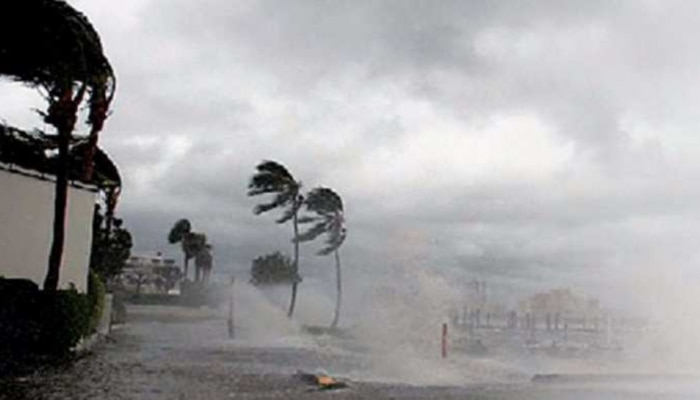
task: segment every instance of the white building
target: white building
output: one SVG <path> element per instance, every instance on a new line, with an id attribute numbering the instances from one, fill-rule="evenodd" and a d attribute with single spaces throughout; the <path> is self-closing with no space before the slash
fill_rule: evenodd
<path id="1" fill-rule="evenodd" d="M 127 289 L 141 293 L 161 293 L 170 291 L 181 278 L 181 271 L 175 260 L 170 258 L 164 258 L 160 252 L 153 255 L 145 254 L 133 255 L 128 259 L 122 271 L 120 278 L 120 282 Z"/>
<path id="2" fill-rule="evenodd" d="M 31 280 L 41 287 L 47 272 L 49 255 L 52 239 L 54 193 L 55 187 L 53 179 L 36 172 L 15 167 L 10 169 L 8 165 L 0 163 L 0 233 L 0 276 L 7 278 L 23 278 Z M 70 185 L 68 192 L 65 244 L 59 280 L 59 288 L 64 289 L 74 286 L 79 292 L 87 291 L 87 279 L 92 237 L 92 228 L 94 208 L 96 201 L 97 191 L 95 187 Z"/>
<path id="3" fill-rule="evenodd" d="M 53 239 L 54 200 L 55 194 L 55 141 L 38 131 L 29 133 L 0 123 L 0 277 L 29 279 L 41 287 L 47 274 L 50 249 Z M 93 160 L 93 172 L 90 181 L 83 180 L 84 155 L 88 145 L 84 142 L 77 141 L 71 146 L 70 183 L 68 188 L 64 248 L 58 283 L 59 290 L 74 287 L 81 292 L 86 292 L 92 240 L 93 218 L 99 191 L 117 193 L 121 183 L 118 169 L 105 153 L 97 147 Z"/>

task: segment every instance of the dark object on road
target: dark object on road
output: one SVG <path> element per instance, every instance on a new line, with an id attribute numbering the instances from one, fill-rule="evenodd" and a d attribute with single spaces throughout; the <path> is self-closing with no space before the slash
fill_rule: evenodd
<path id="1" fill-rule="evenodd" d="M 344 388 L 348 387 L 347 383 L 339 381 L 332 377 L 326 374 L 320 373 L 315 374 L 313 373 L 307 373 L 302 371 L 298 371 L 296 375 L 299 379 L 308 384 L 313 385 L 319 390 L 332 390 Z"/>

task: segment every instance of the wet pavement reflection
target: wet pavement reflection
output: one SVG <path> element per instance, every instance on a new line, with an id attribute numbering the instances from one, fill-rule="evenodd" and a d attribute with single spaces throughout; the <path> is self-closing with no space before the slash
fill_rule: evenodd
<path id="1" fill-rule="evenodd" d="M 565 385 L 519 382 L 504 384 L 475 384 L 467 386 L 434 386 L 395 384 L 350 380 L 348 388 L 331 392 L 319 390 L 296 376 L 298 370 L 322 370 L 351 375 L 369 367 L 368 359 L 352 352 L 339 353 L 320 346 L 256 346 L 245 340 L 232 340 L 228 338 L 226 318 L 220 310 L 194 309 L 160 306 L 130 306 L 128 323 L 115 329 L 110 337 L 96 345 L 92 351 L 70 365 L 0 382 L 0 399 L 188 399 L 303 399 L 307 398 L 360 399 L 644 399 L 660 398 L 689 399 L 694 395 L 672 390 L 647 391 L 643 386 L 622 387 L 611 385 L 582 387 L 569 383 Z"/>

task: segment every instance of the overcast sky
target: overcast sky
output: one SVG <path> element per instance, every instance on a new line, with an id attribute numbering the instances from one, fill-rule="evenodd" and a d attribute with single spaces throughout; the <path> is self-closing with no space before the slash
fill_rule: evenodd
<path id="1" fill-rule="evenodd" d="M 77 0 L 70 2 L 86 14 L 98 30 L 118 78 L 116 99 L 100 143 L 121 168 L 125 185 L 119 211 L 135 238 L 137 252 L 160 250 L 179 258 L 179 248 L 166 244 L 167 231 L 178 218 L 186 217 L 215 244 L 218 271 L 247 270 L 253 257 L 276 250 L 291 252 L 291 227 L 274 224 L 275 215 L 253 216 L 255 200 L 246 196 L 246 186 L 256 164 L 265 158 L 282 162 L 309 189 L 323 184 L 337 190 L 345 200 L 349 237 L 341 252 L 352 290 L 399 264 L 455 280 L 485 279 L 502 291 L 528 291 L 568 285 L 590 294 L 633 293 L 642 287 L 648 294 L 664 282 L 700 282 L 698 242 L 700 209 L 700 112 L 700 50 L 700 3 L 691 1 L 365 1 Z M 0 119 L 27 127 L 41 124 L 28 108 L 43 106 L 36 92 L 4 81 L 0 95 Z M 313 256 L 318 244 L 302 247 L 302 274 L 311 279 L 332 270 L 332 259 Z"/>

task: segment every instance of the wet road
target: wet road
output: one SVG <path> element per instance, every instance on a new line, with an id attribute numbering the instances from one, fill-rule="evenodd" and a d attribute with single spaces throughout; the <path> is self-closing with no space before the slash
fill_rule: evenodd
<path id="1" fill-rule="evenodd" d="M 652 383 L 635 381 L 622 384 L 608 380 L 581 385 L 575 382 L 553 383 L 532 383 L 525 381 L 496 384 L 481 383 L 464 386 L 439 386 L 373 382 L 358 378 L 372 366 L 372 359 L 349 352 L 340 352 L 317 342 L 281 341 L 260 346 L 255 339 L 265 333 L 240 331 L 242 338 L 231 340 L 227 338 L 226 319 L 221 311 L 149 306 L 130 306 L 128 323 L 115 330 L 109 340 L 102 342 L 89 354 L 67 367 L 3 382 L 0 388 L 0 399 L 290 399 L 322 398 L 347 399 L 654 399 L 685 399 L 698 398 L 697 385 L 685 381 Z M 351 377 L 349 388 L 331 392 L 318 391 L 293 375 L 299 369 L 308 371 L 325 370 Z"/>

